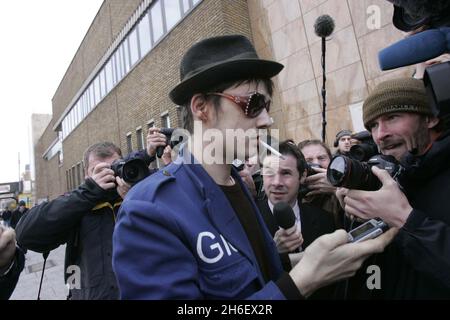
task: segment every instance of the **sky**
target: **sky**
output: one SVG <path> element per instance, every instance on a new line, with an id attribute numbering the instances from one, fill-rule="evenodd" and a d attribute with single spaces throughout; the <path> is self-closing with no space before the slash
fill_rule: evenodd
<path id="1" fill-rule="evenodd" d="M 101 5 L 103 0 L 22 0 L 18 1 L 0 1 L 0 28 L 1 32 L 0 61 L 0 183 L 19 181 L 19 152 L 20 154 L 20 173 L 24 172 L 25 164 L 31 164 L 32 159 L 31 118 L 31 113 L 52 113 L 51 100 L 57 88 Z"/>

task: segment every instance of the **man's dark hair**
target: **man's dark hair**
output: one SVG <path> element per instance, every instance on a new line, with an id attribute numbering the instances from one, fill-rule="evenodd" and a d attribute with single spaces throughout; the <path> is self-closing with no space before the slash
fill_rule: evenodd
<path id="1" fill-rule="evenodd" d="M 224 92 L 227 88 L 233 88 L 245 83 L 257 82 L 261 81 L 265 86 L 270 97 L 273 95 L 273 91 L 274 85 L 272 79 L 253 79 L 236 80 L 225 82 L 221 84 L 214 87 L 209 88 L 203 92 L 197 92 L 205 95 L 209 92 L 215 92 L 220 93 Z M 180 111 L 180 115 L 183 127 L 191 133 L 193 133 L 193 115 L 191 111 L 190 104 L 191 98 L 185 105 L 181 107 Z M 220 96 L 209 96 L 212 100 L 216 110 L 220 107 Z"/>
<path id="2" fill-rule="evenodd" d="M 306 161 L 303 155 L 298 147 L 294 142 L 294 141 L 289 139 L 284 141 L 279 144 L 279 152 L 283 155 L 290 155 L 294 157 L 296 159 L 297 163 L 297 169 L 299 173 L 300 177 L 301 177 L 307 166 Z"/>
<path id="3" fill-rule="evenodd" d="M 332 159 L 332 155 L 330 150 L 328 146 L 322 141 L 317 139 L 314 139 L 310 140 L 306 140 L 302 141 L 298 144 L 298 148 L 301 150 L 307 146 L 312 145 L 319 145 L 323 147 L 326 151 L 330 160 Z"/>
<path id="4" fill-rule="evenodd" d="M 116 153 L 121 157 L 122 157 L 122 153 L 119 147 L 118 147 L 114 144 L 110 142 L 101 142 L 90 146 L 84 153 L 83 162 L 84 168 L 87 172 L 88 165 L 89 167 L 89 158 L 91 154 L 93 154 L 97 157 L 101 159 L 104 159 L 110 157 Z"/>

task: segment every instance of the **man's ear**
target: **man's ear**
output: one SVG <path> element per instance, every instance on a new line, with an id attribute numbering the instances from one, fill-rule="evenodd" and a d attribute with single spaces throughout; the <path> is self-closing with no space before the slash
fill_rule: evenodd
<path id="1" fill-rule="evenodd" d="M 194 119 L 198 119 L 202 121 L 203 122 L 207 122 L 209 117 L 210 110 L 209 105 L 208 105 L 206 96 L 203 94 L 195 94 L 191 99 L 191 106 L 190 104 L 191 109 Z"/>
<path id="2" fill-rule="evenodd" d="M 427 125 L 428 129 L 432 129 L 433 128 L 439 123 L 440 119 L 436 117 L 432 116 L 428 116 L 427 119 Z"/>

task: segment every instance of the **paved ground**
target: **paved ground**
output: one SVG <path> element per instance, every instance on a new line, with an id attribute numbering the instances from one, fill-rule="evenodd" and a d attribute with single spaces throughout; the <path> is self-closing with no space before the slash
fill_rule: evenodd
<path id="1" fill-rule="evenodd" d="M 52 251 L 48 257 L 40 296 L 41 300 L 66 300 L 67 290 L 64 281 L 64 266 L 65 246 L 60 246 L 60 247 Z M 42 254 L 28 251 L 26 257 L 25 267 L 19 279 L 19 281 L 14 292 L 10 299 L 13 300 L 36 300 L 37 298 L 42 271 L 43 263 L 43 258 Z"/>

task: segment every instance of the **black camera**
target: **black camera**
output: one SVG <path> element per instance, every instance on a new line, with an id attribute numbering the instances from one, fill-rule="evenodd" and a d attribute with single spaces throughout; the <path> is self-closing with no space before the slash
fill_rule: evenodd
<path id="1" fill-rule="evenodd" d="M 450 62 L 445 62 L 438 64 L 426 68 L 423 80 L 429 99 L 431 108 L 433 115 L 442 120 L 448 129 L 450 122 L 450 92 L 448 83 L 450 78 Z"/>
<path id="2" fill-rule="evenodd" d="M 111 168 L 114 172 L 115 176 L 119 176 L 121 178 L 126 182 L 130 184 L 135 184 L 145 178 L 149 175 L 149 165 L 151 160 L 145 150 L 140 151 L 131 153 L 124 158 L 115 160 L 111 165 Z"/>
<path id="3" fill-rule="evenodd" d="M 354 189 L 370 191 L 378 190 L 382 185 L 378 178 L 372 173 L 371 168 L 372 166 L 376 166 L 387 171 L 396 180 L 403 171 L 403 168 L 392 155 L 377 155 L 372 157 L 366 162 L 361 162 L 346 156 L 337 156 L 333 158 L 327 170 L 327 179 L 333 186 L 340 187 L 345 187 L 349 189 Z"/>
<path id="4" fill-rule="evenodd" d="M 165 147 L 170 144 L 171 148 L 172 148 L 183 141 L 183 136 L 178 136 L 178 140 L 172 140 L 172 135 L 175 130 L 174 128 L 160 128 L 160 133 L 164 134 L 166 137 L 166 145 L 164 146 L 158 146 L 156 149 L 156 154 L 158 158 L 161 158 L 164 152 Z"/>
<path id="5" fill-rule="evenodd" d="M 313 175 L 317 173 L 318 172 L 313 169 L 314 168 L 321 168 L 319 164 L 315 163 L 310 163 L 308 162 L 306 166 L 307 177 L 308 176 L 309 176 Z"/>
<path id="6" fill-rule="evenodd" d="M 378 148 L 373 139 L 371 134 L 367 131 L 363 131 L 350 136 L 354 139 L 358 140 L 360 143 L 352 146 L 349 152 L 349 156 L 354 159 L 360 161 L 368 161 L 372 157 L 378 154 Z"/>
<path id="7" fill-rule="evenodd" d="M 322 167 L 318 164 L 314 163 L 308 163 L 310 162 L 306 163 L 306 167 L 305 169 L 308 177 L 316 174 L 318 173 L 312 168 L 320 168 Z M 301 184 L 301 185 L 298 192 L 299 197 L 302 199 L 312 190 L 305 184 Z"/>

